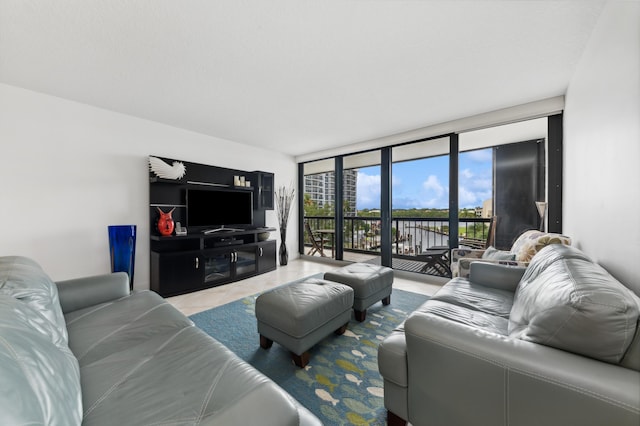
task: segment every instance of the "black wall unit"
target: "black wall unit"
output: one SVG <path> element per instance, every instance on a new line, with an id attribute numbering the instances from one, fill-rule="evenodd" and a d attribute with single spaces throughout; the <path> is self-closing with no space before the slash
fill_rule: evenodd
<path id="1" fill-rule="evenodd" d="M 190 292 L 224 284 L 276 269 L 276 240 L 264 240 L 275 228 L 265 228 L 265 210 L 273 209 L 273 194 L 274 174 L 267 172 L 238 170 L 186 162 L 182 162 L 186 167 L 186 175 L 177 180 L 159 178 L 153 171 L 149 170 L 149 208 L 151 257 L 150 261 L 151 289 L 166 297 Z M 183 228 L 187 225 L 187 194 L 190 189 L 245 192 L 253 194 L 253 223 L 234 230 L 220 230 L 210 233 L 203 232 L 209 230 L 207 226 L 187 227 L 187 235 L 161 236 L 157 229 L 158 209 L 167 212 L 173 209 L 172 215 L 174 222 L 180 222 Z M 245 182 L 250 182 L 250 186 L 237 184 L 236 176 L 241 176 Z M 170 165 L 177 160 L 155 156 Z M 212 209 L 225 209 L 223 205 L 206 206 Z"/>

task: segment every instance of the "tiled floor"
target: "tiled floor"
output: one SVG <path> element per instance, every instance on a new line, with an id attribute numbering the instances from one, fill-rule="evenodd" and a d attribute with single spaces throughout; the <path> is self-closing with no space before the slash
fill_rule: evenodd
<path id="1" fill-rule="evenodd" d="M 186 315 L 190 315 L 254 294 L 309 275 L 334 269 L 342 265 L 333 261 L 319 261 L 304 259 L 294 259 L 285 266 L 280 266 L 274 271 L 233 283 L 183 295 L 167 298 L 169 302 Z M 418 274 L 396 273 L 394 279 L 393 287 L 404 290 L 423 294 L 430 295 L 440 288 L 445 281 L 431 276 Z"/>

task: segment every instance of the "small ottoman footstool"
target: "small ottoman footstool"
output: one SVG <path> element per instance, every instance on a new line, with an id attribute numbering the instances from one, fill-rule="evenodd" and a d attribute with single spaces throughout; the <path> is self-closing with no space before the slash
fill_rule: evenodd
<path id="1" fill-rule="evenodd" d="M 354 291 L 348 286 L 320 279 L 308 279 L 303 281 L 289 285 L 276 288 L 262 294 L 256 299 L 255 310 L 258 332 L 260 336 L 260 346 L 265 349 L 269 349 L 274 341 L 291 351 L 295 364 L 301 367 L 305 367 L 309 360 L 308 350 L 333 332 L 337 334 L 343 334 L 351 317 L 351 309 L 353 305 Z"/>
<path id="2" fill-rule="evenodd" d="M 354 302 L 353 306 L 356 319 L 361 322 L 366 319 L 366 309 L 378 301 L 382 301 L 383 305 L 390 305 L 390 296 L 392 292 L 392 285 L 394 277 L 393 273 L 393 269 L 387 267 L 362 263 L 354 263 L 324 274 L 324 279 L 348 285 L 354 290 Z"/>

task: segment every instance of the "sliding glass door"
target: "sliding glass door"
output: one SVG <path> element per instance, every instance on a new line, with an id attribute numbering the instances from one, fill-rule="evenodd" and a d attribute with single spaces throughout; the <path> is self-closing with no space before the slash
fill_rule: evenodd
<path id="1" fill-rule="evenodd" d="M 447 250 L 449 243 L 449 224 L 448 220 L 449 202 L 449 138 L 445 137 L 393 147 L 392 152 L 392 251 L 394 259 L 394 268 L 414 272 L 427 273 L 429 268 L 425 260 L 428 253 L 432 253 L 434 249 Z"/>
<path id="2" fill-rule="evenodd" d="M 500 126 L 456 134 L 299 164 L 299 187 L 303 194 L 300 206 L 305 212 L 300 227 L 301 235 L 300 252 L 307 255 L 330 257 L 340 260 L 377 263 L 407 271 L 444 275 L 447 267 L 433 268 L 434 258 L 440 266 L 448 261 L 449 248 L 471 241 L 486 241 L 491 220 L 497 220 L 494 246 L 507 250 L 522 230 L 545 226 L 544 217 L 539 215 L 537 207 L 547 205 L 547 187 L 561 188 L 561 163 L 546 157 L 547 145 L 556 151 L 561 148 L 561 134 L 551 132 L 553 141 L 548 141 L 548 118 L 541 118 Z M 561 226 L 557 217 L 558 201 L 548 204 L 554 206 L 554 228 Z M 552 169 L 557 177 L 551 178 L 547 171 Z"/>
<path id="3" fill-rule="evenodd" d="M 494 214 L 494 189 L 494 168 L 493 164 L 494 150 L 489 147 L 459 152 L 458 193 L 459 214 L 458 235 L 460 244 L 468 243 L 467 248 L 475 248 L 484 247 L 484 242 L 488 238 L 490 221 Z"/>
<path id="4" fill-rule="evenodd" d="M 335 210 L 336 199 L 335 194 L 335 161 L 332 159 L 317 161 L 304 164 L 303 188 L 304 186 L 303 201 L 304 240 L 303 245 L 305 250 L 304 254 L 322 257 L 335 257 L 335 231 L 336 227 Z"/>
<path id="5" fill-rule="evenodd" d="M 381 248 L 381 157 L 380 150 L 367 152 L 343 157 L 343 218 L 344 222 L 343 259 L 348 261 L 380 264 Z"/>

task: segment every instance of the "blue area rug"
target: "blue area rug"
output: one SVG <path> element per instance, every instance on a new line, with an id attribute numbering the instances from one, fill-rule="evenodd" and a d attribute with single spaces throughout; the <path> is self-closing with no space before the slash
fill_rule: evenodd
<path id="1" fill-rule="evenodd" d="M 367 319 L 361 323 L 352 318 L 344 335 L 332 334 L 310 350 L 310 363 L 303 369 L 294 365 L 289 351 L 276 343 L 268 350 L 260 348 L 255 315 L 255 300 L 258 294 L 209 310 L 190 316 L 191 320 L 204 331 L 224 344 L 241 358 L 249 363 L 276 382 L 318 417 L 327 425 L 386 425 L 386 413 L 383 403 L 383 381 L 378 371 L 377 358 L 377 348 L 380 341 L 385 337 L 414 310 L 429 298 L 423 295 L 394 289 L 391 298 L 391 304 L 385 307 L 379 301 L 367 310 Z"/>

